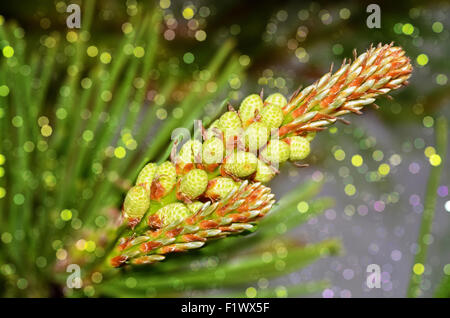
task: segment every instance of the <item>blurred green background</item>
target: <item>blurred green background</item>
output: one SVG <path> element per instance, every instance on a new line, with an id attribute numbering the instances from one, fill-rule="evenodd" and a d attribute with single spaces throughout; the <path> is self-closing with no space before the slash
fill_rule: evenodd
<path id="1" fill-rule="evenodd" d="M 2 178 L 2 281 L 5 296 L 316 296 L 320 297 L 405 297 L 413 271 L 419 279 L 417 296 L 434 296 L 439 285 L 441 296 L 448 296 L 450 275 L 450 197 L 448 159 L 440 153 L 436 140 L 446 129 L 437 129 L 438 118 L 449 118 L 449 53 L 450 5 L 446 1 L 398 1 L 381 3 L 381 29 L 368 29 L 366 6 L 374 1 L 158 1 L 154 2 L 97 0 L 90 31 L 67 30 L 65 6 L 78 1 L 21 1 L 0 4 L 5 27 L 1 47 L 18 42 L 14 55 L 18 56 L 17 66 L 2 56 L 0 92 L 6 99 L 14 95 L 14 91 L 31 91 L 13 102 L 22 105 L 21 113 L 2 111 L 2 154 L 6 154 L 5 177 Z M 175 258 L 151 269 L 120 273 L 126 277 L 115 280 L 106 274 L 90 276 L 90 284 L 79 292 L 62 288 L 66 276 L 64 267 L 79 258 L 87 264 L 103 257 L 106 248 L 97 242 L 111 236 L 118 205 L 142 163 L 164 157 L 173 127 L 191 127 L 193 119 L 214 117 L 224 97 L 237 106 L 244 96 L 264 89 L 266 95 L 278 91 L 288 96 L 300 85 L 307 86 L 328 71 L 331 63 L 340 65 L 343 59 L 353 57 L 353 49 L 360 53 L 372 44 L 393 42 L 404 48 L 414 67 L 409 86 L 393 93 L 394 100 L 382 99 L 376 102 L 382 109 L 367 109 L 363 116 L 346 118 L 352 122 L 350 126 L 339 124 L 319 134 L 313 143 L 308 168 L 287 167 L 271 184 L 286 213 L 261 227 L 260 241 L 254 236 L 227 239 L 201 251 Z M 369 290 L 366 285 L 367 265 L 376 264 L 382 268 L 382 288 Z M 435 217 L 430 222 L 431 229 L 418 235 L 426 207 L 431 204 Z M 22 236 L 21 220 L 10 221 L 16 214 L 35 211 Z M 335 255 L 302 268 L 320 256 L 323 243 Z M 13 149 L 23 148 L 30 155 L 28 162 L 16 161 L 17 166 L 7 164 L 24 156 Z M 30 129 L 22 138 L 14 129 L 38 124 L 37 133 Z M 291 217 L 307 212 L 292 228 L 285 228 Z M 247 245 L 256 259 L 244 259 L 241 249 Z M 16 264 L 22 253 L 27 254 L 29 267 Z M 23 236 L 37 242 L 29 254 Z M 322 241 L 309 252 L 303 248 L 305 243 Z M 414 258 L 427 250 L 426 265 Z M 45 273 L 44 278 L 26 274 L 31 266 L 36 273 Z M 193 271 L 191 279 L 180 273 L 186 267 Z M 89 1 L 81 2 L 84 20 Z M 27 176 L 16 176 L 13 171 L 31 171 Z M 27 133 L 37 139 L 27 144 Z M 231 259 L 243 266 L 233 269 Z M 440 154 L 440 164 L 431 159 Z M 61 278 L 54 278 L 54 273 L 61 271 Z M 27 190 L 34 199 L 28 201 Z"/>

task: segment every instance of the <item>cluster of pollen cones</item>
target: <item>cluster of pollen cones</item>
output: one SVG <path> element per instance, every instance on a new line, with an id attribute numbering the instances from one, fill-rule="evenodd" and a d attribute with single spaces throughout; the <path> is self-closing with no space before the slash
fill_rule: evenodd
<path id="1" fill-rule="evenodd" d="M 170 160 L 159 164 L 149 163 L 140 172 L 135 185 L 128 192 L 122 208 L 126 230 L 117 244 L 109 260 L 113 268 L 128 264 L 147 264 L 163 260 L 168 253 L 185 251 L 203 246 L 206 241 L 249 230 L 253 228 L 258 220 L 268 213 L 275 201 L 270 188 L 264 185 L 278 174 L 280 166 L 289 161 L 298 166 L 305 166 L 301 161 L 310 154 L 310 143 L 317 132 L 336 122 L 343 115 L 350 113 L 361 114 L 362 107 L 375 103 L 375 98 L 407 84 L 413 67 L 402 49 L 389 44 L 372 47 L 351 61 L 345 61 L 336 72 L 330 71 L 310 86 L 296 91 L 288 101 L 280 92 L 264 98 L 263 94 L 251 94 L 242 101 L 238 111 L 232 107 L 203 131 L 201 138 L 185 142 L 178 153 L 175 147 Z"/>

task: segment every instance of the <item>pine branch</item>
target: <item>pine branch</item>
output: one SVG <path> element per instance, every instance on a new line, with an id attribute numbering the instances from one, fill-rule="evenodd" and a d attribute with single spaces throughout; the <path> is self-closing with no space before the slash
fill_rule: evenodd
<path id="1" fill-rule="evenodd" d="M 229 104 L 229 110 L 202 132 L 202 140 L 191 139 L 183 145 L 178 155 L 175 147 L 171 158 L 172 162 L 150 163 L 143 167 L 134 186 L 129 190 L 123 206 L 124 221 L 130 229 L 121 240 L 110 262 L 115 267 L 125 264 L 140 264 L 153 263 L 164 259 L 164 254 L 199 248 L 210 238 L 222 237 L 254 227 L 249 222 L 266 215 L 252 209 L 253 199 L 257 199 L 259 204 L 269 210 L 273 203 L 270 189 L 259 184 L 269 182 L 278 172 L 278 165 L 290 160 L 300 167 L 305 165 L 297 162 L 307 157 L 311 149 L 309 143 L 316 132 L 337 121 L 340 116 L 350 113 L 360 114 L 363 107 L 374 102 L 375 98 L 407 84 L 412 68 L 402 48 L 381 44 L 356 57 L 352 63 L 345 61 L 335 74 L 328 73 L 312 85 L 295 93 L 288 102 L 281 94 L 272 94 L 263 101 L 263 92 L 246 97 L 237 111 Z M 252 189 L 253 184 L 255 193 L 248 192 L 250 202 L 239 197 L 240 191 Z M 268 139 L 268 132 L 278 130 L 279 139 Z M 209 154 L 218 155 L 219 161 L 207 162 Z M 230 224 L 237 229 L 221 230 L 220 225 Z M 302 216 L 289 219 L 292 224 L 303 221 Z M 190 121 L 198 116 L 193 112 L 186 119 Z M 159 137 L 158 148 L 165 141 Z M 210 218 L 202 219 L 206 210 Z M 207 223 L 209 227 L 201 227 L 202 221 Z M 191 209 L 190 204 L 203 207 Z M 222 206 L 227 206 L 226 212 L 222 211 Z M 167 129 L 175 128 L 168 124 Z M 231 198 L 232 204 L 227 205 Z"/>

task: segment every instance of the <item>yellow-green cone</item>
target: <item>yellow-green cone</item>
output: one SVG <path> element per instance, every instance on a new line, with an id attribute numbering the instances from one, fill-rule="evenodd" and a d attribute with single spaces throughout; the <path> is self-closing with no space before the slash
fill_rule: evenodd
<path id="1" fill-rule="evenodd" d="M 254 181 L 258 182 L 265 183 L 269 182 L 275 175 L 274 171 L 271 167 L 260 160 L 258 160 L 258 163 L 256 173 L 254 179 Z"/>
<path id="2" fill-rule="evenodd" d="M 157 169 L 157 165 L 154 163 L 148 163 L 140 172 L 138 176 L 136 181 L 136 185 L 138 185 L 143 186 L 150 194 L 152 182 L 154 178 Z"/>
<path id="3" fill-rule="evenodd" d="M 195 199 L 203 194 L 207 187 L 208 183 L 208 177 L 207 173 L 203 170 L 199 169 L 193 169 L 186 174 L 181 180 L 179 190 L 184 196 L 191 200 Z"/>
<path id="4" fill-rule="evenodd" d="M 200 141 L 193 139 L 195 140 L 190 140 L 185 143 L 180 150 L 179 157 L 179 159 L 186 163 L 194 163 L 195 161 L 195 156 L 201 154 L 202 147 L 202 143 Z"/>
<path id="5" fill-rule="evenodd" d="M 216 119 L 209 127 L 206 131 L 206 137 L 205 139 L 207 140 L 214 137 L 217 137 L 217 129 L 219 129 L 220 131 L 219 124 L 219 119 Z"/>
<path id="6" fill-rule="evenodd" d="M 255 117 L 257 115 L 255 114 L 260 112 L 263 106 L 263 102 L 258 94 L 252 94 L 248 96 L 241 102 L 241 104 L 239 110 L 239 115 L 242 121 L 243 127 L 245 128 L 249 126 Z"/>
<path id="7" fill-rule="evenodd" d="M 224 141 L 225 145 L 229 143 L 231 138 L 235 137 L 239 137 L 242 133 L 242 124 L 238 114 L 234 111 L 228 111 L 221 116 L 219 120 L 219 127 L 223 133 Z"/>
<path id="8" fill-rule="evenodd" d="M 264 148 L 261 152 L 261 156 L 264 160 L 273 164 L 279 164 L 283 163 L 289 159 L 290 152 L 289 147 L 289 145 L 285 142 L 281 140 L 277 140 L 275 139 L 270 141 L 266 148 Z"/>
<path id="9" fill-rule="evenodd" d="M 222 141 L 218 138 L 213 137 L 207 140 L 203 143 L 203 148 L 202 146 L 203 153 L 202 157 L 203 163 L 210 165 L 211 164 L 218 164 L 222 163 L 225 151 L 224 150 L 224 146 Z"/>
<path id="10" fill-rule="evenodd" d="M 228 129 L 241 128 L 242 126 L 241 121 L 236 111 L 228 111 L 221 116 L 219 120 L 218 127 L 223 130 L 224 129 Z"/>
<path id="11" fill-rule="evenodd" d="M 270 95 L 265 99 L 265 104 L 270 104 L 276 106 L 277 106 L 280 108 L 284 107 L 287 103 L 287 101 L 285 97 L 281 94 L 279 93 L 275 93 Z"/>
<path id="12" fill-rule="evenodd" d="M 290 155 L 289 159 L 292 161 L 296 161 L 304 159 L 309 155 L 310 151 L 310 143 L 306 137 L 297 136 L 293 136 L 293 137 L 288 138 L 287 141 L 289 144 L 290 151 Z"/>
<path id="13" fill-rule="evenodd" d="M 226 163 L 222 166 L 227 174 L 232 175 L 239 178 L 244 178 L 251 175 L 256 171 L 257 163 L 257 159 L 255 155 L 251 153 L 242 151 L 236 151 L 230 156 L 226 158 Z"/>
<path id="14" fill-rule="evenodd" d="M 281 107 L 271 104 L 269 104 L 263 108 L 261 112 L 261 122 L 270 129 L 269 130 L 280 127 L 283 121 L 284 116 Z"/>
<path id="15" fill-rule="evenodd" d="M 270 132 L 266 125 L 260 122 L 254 122 L 248 126 L 245 131 L 245 142 L 246 148 L 253 152 L 257 150 L 267 143 L 269 134 Z"/>
<path id="16" fill-rule="evenodd" d="M 150 196 L 148 191 L 142 186 L 135 186 L 128 190 L 123 206 L 123 211 L 124 217 L 129 218 L 141 218 L 146 212 L 150 206 Z"/>
<path id="17" fill-rule="evenodd" d="M 235 182 L 230 178 L 226 177 L 217 177 L 209 181 L 207 190 L 206 191 L 205 195 L 209 198 L 213 200 L 218 200 L 222 199 L 227 195 L 233 190 L 237 188 L 237 186 Z"/>
<path id="18" fill-rule="evenodd" d="M 161 221 L 161 225 L 164 226 L 168 225 L 172 223 L 186 218 L 191 215 L 192 215 L 192 212 L 182 203 L 171 203 L 159 209 L 155 214 L 159 219 Z"/>
<path id="19" fill-rule="evenodd" d="M 167 161 L 158 166 L 155 176 L 155 180 L 153 181 L 151 193 L 151 198 L 154 200 L 159 200 L 170 192 L 174 187 L 176 183 L 176 177 L 177 175 L 175 167 L 170 161 Z"/>

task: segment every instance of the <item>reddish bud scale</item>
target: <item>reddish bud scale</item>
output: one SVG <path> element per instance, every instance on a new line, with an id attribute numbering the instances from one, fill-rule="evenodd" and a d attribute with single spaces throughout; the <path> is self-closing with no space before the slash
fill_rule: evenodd
<path id="1" fill-rule="evenodd" d="M 186 174 L 191 170 L 195 168 L 195 164 L 193 163 L 184 163 L 182 166 L 180 163 L 176 163 L 178 164 L 175 164 L 176 171 L 178 175 L 182 175 Z"/>
<path id="2" fill-rule="evenodd" d="M 158 229 L 162 227 L 163 223 L 163 222 L 158 215 L 150 215 L 148 219 L 148 226 L 153 229 Z"/>
<path id="3" fill-rule="evenodd" d="M 225 205 L 227 206 L 224 206 L 218 209 L 216 213 L 218 214 L 216 215 L 223 216 L 228 212 L 228 206 L 230 205 Z"/>
<path id="4" fill-rule="evenodd" d="M 195 168 L 198 169 L 205 170 L 207 172 L 211 173 L 215 171 L 219 166 L 220 165 L 219 163 L 207 164 L 201 163 L 203 164 L 197 164 Z M 187 171 L 187 172 L 183 174 L 185 174 L 190 171 Z"/>
<path id="5" fill-rule="evenodd" d="M 163 229 L 159 229 L 157 230 L 151 230 L 146 232 L 146 235 L 151 236 L 149 237 L 155 238 L 159 237 L 163 231 L 161 230 Z"/>
<path id="6" fill-rule="evenodd" d="M 199 225 L 201 229 L 209 229 L 216 228 L 218 225 L 219 224 L 215 221 L 210 220 L 200 221 Z"/>
<path id="7" fill-rule="evenodd" d="M 137 258 L 136 257 L 133 261 L 133 264 L 137 265 L 150 264 L 155 262 L 158 261 L 153 259 L 148 256 L 142 256 Z"/>
<path id="8" fill-rule="evenodd" d="M 161 246 L 162 244 L 160 242 L 156 242 L 152 241 L 150 242 L 142 243 L 140 247 L 140 251 L 146 253 L 151 251 Z"/>
<path id="9" fill-rule="evenodd" d="M 159 251 L 160 254 L 167 254 L 169 253 L 182 252 L 186 250 L 180 248 L 176 245 L 167 245 L 169 246 L 162 247 Z"/>
<path id="10" fill-rule="evenodd" d="M 334 101 L 337 96 L 339 92 L 342 88 L 348 75 L 349 69 L 349 67 L 344 74 L 340 76 L 340 77 L 336 84 L 331 87 L 329 95 L 320 103 L 320 104 L 322 108 L 326 108 L 333 101 Z"/>
<path id="11" fill-rule="evenodd" d="M 295 118 L 296 118 L 305 113 L 307 109 L 307 107 L 312 99 L 317 95 L 317 91 L 313 91 L 306 99 L 299 108 L 298 108 L 292 113 L 292 117 Z"/>
<path id="12" fill-rule="evenodd" d="M 171 230 L 166 233 L 167 237 L 172 238 L 177 236 L 182 232 L 182 228 L 178 228 Z"/>
<path id="13" fill-rule="evenodd" d="M 184 242 L 194 242 L 198 241 L 201 242 L 205 242 L 206 240 L 207 239 L 194 234 L 186 234 L 181 236 L 181 241 Z"/>
<path id="14" fill-rule="evenodd" d="M 141 218 L 132 217 L 128 217 L 130 218 L 127 218 L 127 222 L 128 226 L 132 229 L 134 229 L 136 225 L 140 222 Z"/>
<path id="15" fill-rule="evenodd" d="M 166 191 L 164 187 L 159 180 L 155 180 L 152 182 L 151 189 L 151 199 L 157 201 L 158 201 L 164 196 Z"/>
<path id="16" fill-rule="evenodd" d="M 112 258 L 110 262 L 113 267 L 118 267 L 124 264 L 128 259 L 128 257 L 122 255 L 118 255 L 118 256 Z"/>
<path id="17" fill-rule="evenodd" d="M 118 245 L 118 249 L 121 250 L 122 250 L 126 249 L 129 245 L 129 244 L 132 239 L 132 237 L 129 237 L 124 239 L 123 243 L 121 243 Z"/>
<path id="18" fill-rule="evenodd" d="M 247 222 L 248 220 L 248 213 L 243 212 L 245 213 L 241 213 L 229 214 L 228 217 L 230 217 L 233 221 L 234 222 Z"/>
<path id="19" fill-rule="evenodd" d="M 223 232 L 236 233 L 240 231 L 238 230 L 228 226 L 223 226 L 225 227 L 219 227 L 219 229 Z"/>
<path id="20" fill-rule="evenodd" d="M 196 221 L 195 214 L 194 216 L 186 218 L 185 221 L 186 224 L 189 225 L 193 225 Z"/>

